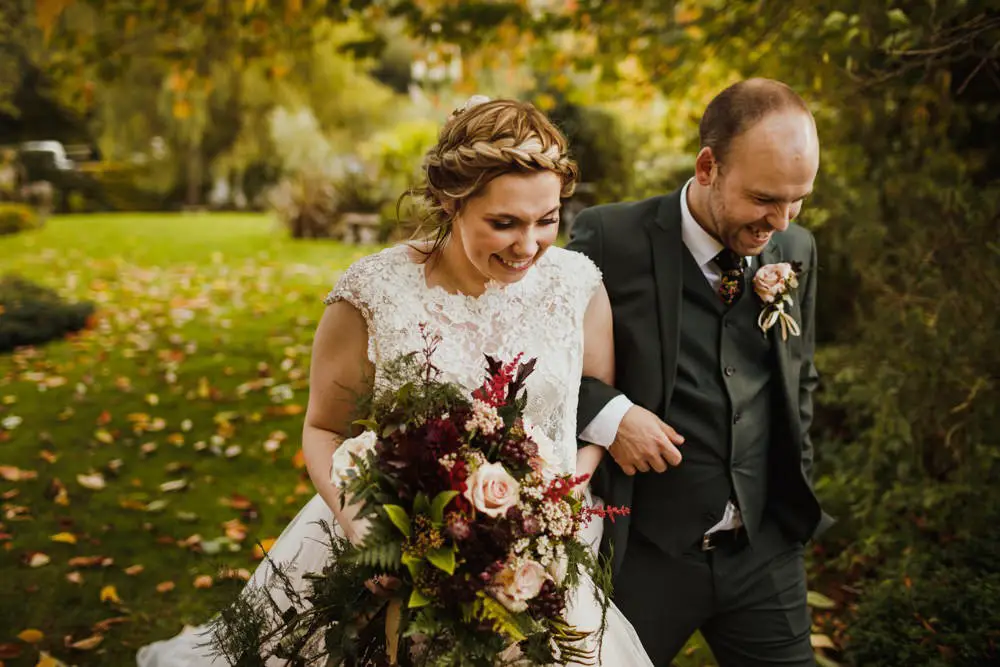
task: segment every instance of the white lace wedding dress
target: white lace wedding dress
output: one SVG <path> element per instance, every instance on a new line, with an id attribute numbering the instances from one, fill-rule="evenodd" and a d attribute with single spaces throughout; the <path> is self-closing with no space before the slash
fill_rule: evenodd
<path id="1" fill-rule="evenodd" d="M 485 353 L 507 362 L 522 352 L 524 359 L 537 358 L 537 366 L 526 382 L 528 401 L 525 414 L 555 442 L 562 471 L 575 471 L 577 397 L 582 368 L 584 311 L 600 282 L 599 270 L 585 255 L 552 247 L 520 282 L 505 286 L 491 284 L 480 297 L 469 297 L 427 287 L 423 265 L 412 261 L 407 246 L 395 246 L 357 261 L 344 274 L 324 302 L 347 300 L 362 312 L 369 329 L 368 355 L 376 370 L 375 383 L 387 382 L 380 372 L 382 364 L 404 353 L 423 349 L 420 324 L 442 336 L 433 360 L 447 380 L 457 382 L 470 391 L 480 386 L 485 374 Z M 273 545 L 269 555 L 277 563 L 294 563 L 293 578 L 301 582 L 301 573 L 321 569 L 328 553 L 318 520 L 334 523 L 333 514 L 318 494 L 301 510 Z M 223 660 L 207 657 L 205 625 L 141 648 L 136 659 L 139 667 L 205 667 L 225 664 Z M 608 609 L 604 634 L 601 638 L 600 666 L 606 667 L 640 667 L 652 665 L 630 623 L 612 604 Z M 568 611 L 568 620 L 580 629 L 593 630 L 601 625 L 601 609 L 588 582 L 575 592 Z M 601 521 L 592 521 L 584 538 L 596 548 L 601 536 Z M 267 562 L 258 568 L 250 583 L 262 584 L 272 574 Z"/>

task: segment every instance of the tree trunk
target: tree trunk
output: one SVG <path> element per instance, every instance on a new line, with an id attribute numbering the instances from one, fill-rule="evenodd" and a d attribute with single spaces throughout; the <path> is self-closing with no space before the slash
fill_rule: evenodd
<path id="1" fill-rule="evenodd" d="M 186 207 L 197 207 L 200 203 L 200 198 L 202 181 L 203 161 L 203 157 L 199 146 L 192 146 L 188 148 L 187 171 L 186 175 L 187 183 Z"/>

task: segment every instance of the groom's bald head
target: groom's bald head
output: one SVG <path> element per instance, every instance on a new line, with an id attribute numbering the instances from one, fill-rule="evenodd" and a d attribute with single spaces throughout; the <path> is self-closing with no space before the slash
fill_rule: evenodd
<path id="1" fill-rule="evenodd" d="M 708 105 L 702 117 L 699 127 L 701 149 L 710 148 L 716 162 L 723 163 L 733 141 L 771 114 L 789 111 L 802 113 L 811 119 L 812 115 L 803 99 L 787 85 L 778 81 L 762 78 L 752 78 L 735 84 L 722 91 Z"/>

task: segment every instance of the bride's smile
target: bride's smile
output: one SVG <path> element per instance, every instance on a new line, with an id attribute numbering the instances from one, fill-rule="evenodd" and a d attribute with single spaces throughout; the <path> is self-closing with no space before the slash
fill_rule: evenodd
<path id="1" fill-rule="evenodd" d="M 447 289 L 478 296 L 490 281 L 508 284 L 520 281 L 555 241 L 558 236 L 560 199 L 562 181 L 558 175 L 548 170 L 528 173 L 508 173 L 492 179 L 478 195 L 466 201 L 455 218 L 452 235 L 442 252 L 436 275 L 431 274 L 431 280 Z"/>

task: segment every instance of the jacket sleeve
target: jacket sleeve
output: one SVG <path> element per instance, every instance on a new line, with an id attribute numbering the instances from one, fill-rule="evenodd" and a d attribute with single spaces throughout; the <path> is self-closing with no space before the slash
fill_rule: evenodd
<path id="1" fill-rule="evenodd" d="M 809 432 L 813 419 L 813 396 L 819 382 L 819 375 L 814 361 L 815 343 L 815 313 L 817 261 L 817 252 L 815 240 L 810 234 L 810 265 L 801 285 L 801 308 L 802 320 L 801 325 L 802 353 L 799 388 L 799 416 L 803 441 L 802 466 L 807 480 L 812 481 L 812 470 L 814 457 L 813 446 Z"/>
<path id="2" fill-rule="evenodd" d="M 601 269 L 602 273 L 606 273 L 606 267 L 603 262 L 602 218 L 599 209 L 592 208 L 582 211 L 575 220 L 567 248 L 585 254 Z M 583 377 L 581 381 L 578 405 L 577 426 L 577 433 L 582 432 L 611 400 L 621 393 L 619 390 L 595 378 Z"/>

